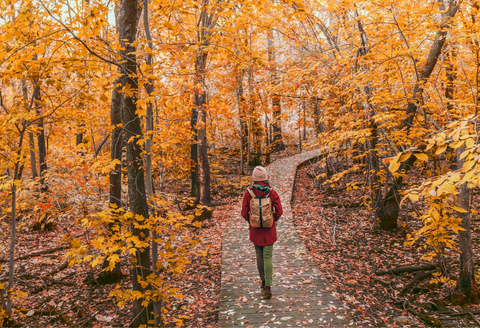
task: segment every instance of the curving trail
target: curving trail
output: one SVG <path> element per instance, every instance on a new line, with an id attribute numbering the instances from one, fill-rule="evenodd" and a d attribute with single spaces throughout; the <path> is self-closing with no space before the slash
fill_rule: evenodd
<path id="1" fill-rule="evenodd" d="M 284 212 L 277 225 L 278 241 L 274 245 L 273 260 L 274 270 L 272 291 L 274 297 L 265 301 L 259 285 L 259 279 L 255 262 L 255 251 L 253 245 L 248 239 L 248 226 L 240 215 L 241 203 L 232 206 L 232 215 L 223 236 L 222 251 L 222 272 L 219 321 L 218 327 L 244 327 L 253 328 L 264 327 L 353 327 L 354 323 L 346 318 L 345 307 L 332 290 L 327 280 L 321 276 L 316 266 L 310 259 L 302 241 L 297 234 L 293 221 L 290 205 L 297 167 L 302 163 L 316 156 L 319 151 L 314 150 L 277 161 L 267 167 L 272 187 L 279 193 Z"/>

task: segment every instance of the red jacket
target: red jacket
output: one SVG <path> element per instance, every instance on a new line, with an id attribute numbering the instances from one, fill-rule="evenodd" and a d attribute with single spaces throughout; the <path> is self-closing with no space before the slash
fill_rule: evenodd
<path id="1" fill-rule="evenodd" d="M 269 197 L 272 203 L 272 207 L 274 211 L 274 225 L 270 228 L 252 228 L 250 225 L 250 239 L 255 245 L 260 246 L 266 246 L 271 245 L 277 241 L 276 227 L 276 223 L 283 213 L 283 212 L 279 196 L 275 190 L 272 190 Z M 249 223 L 250 201 L 252 198 L 250 194 L 246 190 L 243 200 L 243 204 L 241 214 L 244 219 Z M 264 196 L 268 193 L 263 192 L 252 187 L 248 187 L 258 196 Z M 257 182 L 254 184 L 269 186 L 268 184 L 261 182 Z"/>

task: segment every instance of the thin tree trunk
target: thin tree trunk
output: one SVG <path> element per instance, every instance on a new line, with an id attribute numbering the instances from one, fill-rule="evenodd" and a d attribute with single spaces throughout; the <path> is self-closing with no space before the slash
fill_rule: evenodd
<path id="1" fill-rule="evenodd" d="M 285 149 L 285 146 L 283 142 L 281 127 L 281 100 L 279 96 L 274 93 L 272 96 L 273 122 L 272 126 L 273 128 L 273 136 L 272 144 L 274 144 L 274 148 L 277 152 Z M 274 87 L 279 84 L 275 66 L 275 53 L 273 35 L 273 30 L 268 30 L 267 48 L 269 61 L 271 68 L 270 67 L 271 82 Z"/>
<path id="2" fill-rule="evenodd" d="M 445 88 L 445 96 L 447 100 L 447 110 L 450 111 L 454 110 L 454 105 L 452 101 L 454 99 L 454 95 L 456 75 L 455 65 L 456 57 L 456 52 L 453 46 L 446 55 L 445 62 L 445 68 L 447 80 Z"/>
<path id="3" fill-rule="evenodd" d="M 198 115 L 198 111 L 196 105 L 192 106 L 191 117 L 192 141 L 191 150 L 191 164 L 190 168 L 191 174 L 191 196 L 198 200 L 199 196 L 199 189 L 198 162 L 198 132 L 197 127 Z M 193 101 L 196 103 L 196 100 Z"/>
<path id="4" fill-rule="evenodd" d="M 37 125 L 40 130 L 37 137 L 37 146 L 39 153 L 40 180 L 40 192 L 48 192 L 48 187 L 45 181 L 45 176 L 47 172 L 46 151 L 45 137 L 44 124 L 43 118 L 39 118 Z M 39 117 L 41 114 L 41 102 L 40 85 L 36 85 L 34 90 L 35 96 L 35 105 L 36 113 Z M 40 83 L 38 80 L 36 84 Z"/>
<path id="5" fill-rule="evenodd" d="M 269 133 L 268 118 L 266 112 L 265 114 L 265 140 L 266 148 L 268 148 L 269 144 Z"/>
<path id="6" fill-rule="evenodd" d="M 208 0 L 199 0 L 202 8 L 198 24 L 199 28 L 199 38 L 200 48 L 198 51 L 195 62 L 195 84 L 194 105 L 198 116 L 199 126 L 197 126 L 198 150 L 197 152 L 198 156 L 198 178 L 199 186 L 198 199 L 200 204 L 210 206 L 211 202 L 211 189 L 210 172 L 208 156 L 208 148 L 206 128 L 207 124 L 206 106 L 207 101 L 206 98 L 207 91 L 205 88 L 205 71 L 207 54 L 205 50 L 209 42 L 210 30 L 214 27 L 213 14 L 209 14 L 207 10 Z"/>
<path id="7" fill-rule="evenodd" d="M 125 60 L 121 69 L 121 77 L 122 87 L 132 90 L 129 94 L 124 94 L 122 108 L 122 117 L 125 134 L 127 164 L 128 186 L 128 194 L 130 210 L 134 215 L 149 218 L 143 166 L 142 147 L 137 143 L 142 136 L 141 122 L 136 107 L 138 92 L 137 64 L 136 49 L 133 45 L 136 40 L 137 30 L 140 8 L 138 1 L 134 0 L 121 0 L 118 20 L 119 26 L 119 41 L 122 47 L 120 54 Z M 132 278 L 132 289 L 143 294 L 152 287 L 142 286 L 139 282 L 139 278 L 145 281 L 151 272 L 150 253 L 150 246 L 145 249 L 135 251 L 131 274 Z M 150 314 L 148 308 L 142 305 L 143 299 L 134 299 L 132 309 L 132 321 L 131 326 L 137 327 L 141 325 L 148 325 Z M 140 242 L 146 241 L 149 235 L 148 229 L 138 228 L 131 224 L 132 234 L 138 238 Z"/>
<path id="8" fill-rule="evenodd" d="M 450 112 L 454 110 L 454 106 L 453 102 L 455 90 L 456 71 L 455 67 L 456 57 L 456 52 L 454 47 L 452 47 L 449 53 L 446 54 L 445 63 L 445 68 L 447 80 L 445 88 L 445 96 L 447 103 L 447 111 Z M 450 156 L 451 166 L 451 170 L 457 170 L 457 163 L 456 159 L 455 150 L 447 146 L 447 151 Z"/>
<path id="9" fill-rule="evenodd" d="M 302 122 L 299 122 L 298 126 L 299 142 L 299 151 L 301 154 L 302 150 L 302 138 L 301 129 L 301 125 L 300 123 Z"/>
<path id="10" fill-rule="evenodd" d="M 32 179 L 36 179 L 38 176 L 37 166 L 36 161 L 36 157 L 34 140 L 34 136 L 32 132 L 29 132 L 28 135 L 29 141 L 30 161 L 31 168 L 32 172 Z"/>
<path id="11" fill-rule="evenodd" d="M 313 101 L 314 109 L 315 121 L 316 119 L 315 126 L 317 134 L 321 133 L 322 132 L 321 113 L 320 107 L 318 103 L 318 98 L 314 96 Z"/>
<path id="12" fill-rule="evenodd" d="M 83 137 L 84 133 L 82 132 L 77 132 L 75 135 L 76 142 L 76 146 L 80 146 L 78 145 L 83 144 Z M 84 123 L 79 123 L 78 125 L 78 129 L 80 130 L 84 129 Z M 82 150 L 81 152 L 81 156 L 84 156 L 84 152 Z"/>
<path id="13" fill-rule="evenodd" d="M 155 191 L 154 188 L 152 173 L 151 145 L 152 139 L 152 134 L 154 130 L 153 115 L 153 106 L 152 102 L 147 103 L 146 120 L 146 133 L 147 137 L 146 144 L 145 167 L 146 171 L 146 184 L 147 194 L 150 201 L 153 196 Z M 150 50 L 146 62 L 148 66 L 148 73 L 152 74 L 153 58 L 151 54 L 153 50 L 153 46 L 149 23 L 148 0 L 144 0 L 143 10 L 144 16 L 144 29 L 148 42 L 148 46 Z M 156 230 L 152 231 L 152 240 L 151 244 L 152 252 L 152 268 L 154 273 L 157 273 L 158 250 L 158 244 L 156 241 L 158 237 Z M 161 311 L 162 301 L 158 299 L 153 301 L 154 317 L 154 326 L 163 326 Z M 153 81 L 149 80 L 145 86 L 148 96 L 150 97 L 154 90 Z"/>
<path id="14" fill-rule="evenodd" d="M 244 152 L 243 131 L 242 109 L 242 106 L 241 101 L 243 97 L 243 71 L 242 71 L 239 79 L 237 91 L 237 103 L 239 115 L 240 131 L 240 174 L 243 175 L 245 174 L 244 169 L 244 155 L 243 150 Z"/>
<path id="15" fill-rule="evenodd" d="M 10 248 L 9 269 L 8 288 L 7 286 L 8 297 L 7 301 L 6 308 L 7 315 L 11 316 L 12 310 L 13 300 L 13 296 L 11 293 L 13 289 L 13 285 L 14 267 L 16 236 L 16 197 L 17 189 L 16 180 L 18 180 L 20 165 L 22 161 L 22 150 L 25 131 L 24 127 L 20 132 L 20 137 L 17 154 L 18 157 L 15 165 L 13 181 L 11 189 L 12 200 L 11 215 L 11 233 Z"/>
<path id="16" fill-rule="evenodd" d="M 306 100 L 307 99 L 303 98 L 303 102 L 302 106 L 303 108 L 303 140 L 305 140 L 307 139 L 306 130 Z"/>
<path id="17" fill-rule="evenodd" d="M 249 94 L 248 115 L 248 129 L 247 150 L 247 164 L 250 165 L 251 159 L 251 146 L 252 140 L 251 142 L 252 134 L 252 94 L 253 90 L 252 85 L 252 75 L 251 66 L 248 71 L 248 84 Z"/>
<path id="18" fill-rule="evenodd" d="M 455 290 L 452 295 L 454 303 L 459 304 L 463 304 L 470 301 L 471 302 L 478 303 L 478 298 L 480 294 L 475 281 L 474 259 L 472 247 L 471 229 L 470 222 L 470 202 L 471 192 L 468 186 L 468 182 L 464 182 L 459 188 L 458 201 L 458 207 L 464 210 L 466 212 L 458 212 L 457 215 L 462 220 L 460 225 L 464 230 L 458 232 L 458 240 L 460 253 L 459 257 L 460 261 L 460 269 L 459 276 Z M 465 146 L 456 149 L 458 167 L 461 168 L 464 163 L 464 159 L 460 159 L 460 155 L 465 151 Z"/>
<path id="19" fill-rule="evenodd" d="M 270 146 L 273 142 L 273 127 L 271 123 L 270 126 Z"/>
<path id="20" fill-rule="evenodd" d="M 122 208 L 122 154 L 123 140 L 122 115 L 122 100 L 123 96 L 120 92 L 120 86 L 117 85 L 122 82 L 118 78 L 114 83 L 115 87 L 112 91 L 112 102 L 110 106 L 110 124 L 113 128 L 112 133 L 112 142 L 111 146 L 110 159 L 117 162 L 114 169 L 110 171 L 110 195 L 109 200 L 111 205 L 114 204 L 116 208 Z"/>
<path id="21" fill-rule="evenodd" d="M 122 115 L 122 101 L 121 86 L 117 85 L 121 83 L 120 79 L 116 79 L 114 83 L 114 87 L 112 91 L 111 107 L 110 112 L 110 120 L 112 129 L 111 150 L 111 161 L 117 161 L 114 168 L 109 173 L 109 206 L 118 210 L 122 208 L 121 194 L 122 190 L 122 156 L 123 140 Z M 121 269 L 121 263 L 117 262 L 113 270 L 103 270 L 109 267 L 109 263 L 108 259 L 105 259 L 102 265 L 102 270 L 97 279 L 97 282 L 102 285 L 107 284 L 117 283 L 123 276 Z M 117 220 L 108 224 L 108 234 L 111 235 L 115 233 L 114 226 L 119 224 Z"/>

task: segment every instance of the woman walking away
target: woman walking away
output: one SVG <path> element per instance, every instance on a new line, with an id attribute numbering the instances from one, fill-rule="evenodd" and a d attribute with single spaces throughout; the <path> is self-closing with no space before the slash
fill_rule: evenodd
<path id="1" fill-rule="evenodd" d="M 273 265 L 272 261 L 273 245 L 277 240 L 276 227 L 276 223 L 283 213 L 279 196 L 276 191 L 272 189 L 269 183 L 266 169 L 261 166 L 257 166 L 253 171 L 252 179 L 254 184 L 246 190 L 243 200 L 241 215 L 250 224 L 250 241 L 255 245 L 257 266 L 262 283 L 261 286 L 265 293 L 265 298 L 269 299 L 272 295 L 271 287 L 272 285 Z"/>

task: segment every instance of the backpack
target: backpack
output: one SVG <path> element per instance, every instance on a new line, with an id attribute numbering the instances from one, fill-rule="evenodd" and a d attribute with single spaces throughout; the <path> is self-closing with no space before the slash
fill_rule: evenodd
<path id="1" fill-rule="evenodd" d="M 250 201 L 250 223 L 251 227 L 256 228 L 269 228 L 273 226 L 273 222 L 274 220 L 273 216 L 272 203 L 269 197 L 273 189 L 271 188 L 267 195 L 263 196 L 256 196 L 254 192 L 250 188 L 246 190 L 248 191 L 252 198 Z"/>

